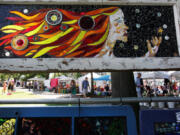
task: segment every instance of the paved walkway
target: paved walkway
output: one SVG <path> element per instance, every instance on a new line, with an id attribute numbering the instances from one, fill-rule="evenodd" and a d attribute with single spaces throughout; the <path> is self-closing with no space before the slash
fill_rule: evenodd
<path id="1" fill-rule="evenodd" d="M 23 94 L 22 94 L 22 99 L 37 99 L 37 98 L 40 99 L 50 99 L 65 98 L 70 98 L 71 96 L 71 94 L 62 94 L 50 92 L 44 91 L 39 91 L 33 92 L 33 90 L 29 91 L 29 89 L 22 88 L 20 87 L 16 87 L 15 90 L 16 92 L 14 93 L 25 93 Z M 32 107 L 47 106 L 53 106 L 53 103 L 52 105 L 44 104 L 0 104 L 0 107 L 23 107 L 21 106 L 26 107 Z M 7 93 L 2 95 L 1 96 L 5 97 L 2 99 L 14 99 L 13 94 L 14 96 L 13 92 L 11 97 L 11 95 L 7 95 Z M 32 96 L 33 97 L 30 96 L 30 98 L 26 97 L 28 98 L 23 97 L 24 95 L 32 95 L 31 94 L 35 96 L 34 97 Z M 4 88 L 0 87 L 0 91 L 1 90 Z M 14 98 L 17 99 L 17 97 Z M 0 93 L 1 95 L 1 91 Z M 7 97 L 9 98 L 6 98 Z"/>
<path id="2" fill-rule="evenodd" d="M 31 88 L 30 92 L 29 89 L 21 88 L 20 87 L 16 89 L 18 90 L 16 91 L 23 91 L 21 92 L 31 93 L 35 95 L 37 95 L 43 98 L 53 99 L 58 98 L 70 98 L 71 96 L 71 94 L 63 94 L 51 92 L 43 91 L 36 91 L 34 92 Z"/>

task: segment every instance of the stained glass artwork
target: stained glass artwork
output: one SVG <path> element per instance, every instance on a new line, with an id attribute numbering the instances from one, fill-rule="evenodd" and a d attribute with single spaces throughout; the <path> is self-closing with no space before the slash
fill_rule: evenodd
<path id="1" fill-rule="evenodd" d="M 139 9 L 135 9 L 136 14 L 137 13 L 140 13 L 140 10 Z"/>
<path id="2" fill-rule="evenodd" d="M 126 119 L 123 117 L 88 117 L 86 118 L 76 118 L 75 121 L 75 135 L 127 135 Z"/>
<path id="3" fill-rule="evenodd" d="M 157 14 L 158 17 L 161 17 L 162 15 L 159 11 Z"/>
<path id="4" fill-rule="evenodd" d="M 24 9 L 23 12 L 26 14 L 29 12 L 28 9 Z"/>
<path id="5" fill-rule="evenodd" d="M 62 13 L 60 11 L 56 10 L 52 10 L 48 11 L 45 17 L 46 21 L 49 25 L 56 25 L 60 24 L 60 23 L 62 20 Z"/>
<path id="6" fill-rule="evenodd" d="M 142 26 L 140 24 L 136 24 L 136 27 L 139 28 Z"/>
<path id="7" fill-rule="evenodd" d="M 170 122 L 164 122 L 160 123 L 155 123 L 154 125 L 155 131 L 155 135 L 180 135 L 180 123 L 172 122 L 168 123 Z"/>
<path id="8" fill-rule="evenodd" d="M 137 50 L 138 50 L 139 46 L 138 48 L 138 45 L 134 45 L 134 49 Z"/>
<path id="9" fill-rule="evenodd" d="M 15 131 L 15 127 L 16 119 L 13 118 L 9 119 L 0 118 L 0 135 L 13 135 Z"/>
<path id="10" fill-rule="evenodd" d="M 69 5 L 6 5 L 0 4 L 0 11 L 1 15 L 0 22 L 0 58 L 95 58 L 106 58 L 135 57 L 172 57 L 177 56 L 178 52 L 173 6 L 139 6 L 133 5 L 129 6 L 121 5 L 122 6 L 114 5 Z M 134 45 L 138 45 L 138 49 L 135 49 Z"/>
<path id="11" fill-rule="evenodd" d="M 21 124 L 19 126 L 18 133 L 19 131 L 18 135 L 71 135 L 71 118 L 24 118 L 22 119 L 21 120 Z"/>
<path id="12" fill-rule="evenodd" d="M 22 35 L 18 35 L 14 37 L 11 42 L 11 47 L 16 50 L 23 50 L 27 48 L 28 44 L 28 40 L 26 36 Z"/>
<path id="13" fill-rule="evenodd" d="M 79 21 L 79 25 L 81 28 L 81 29 L 85 30 L 89 30 L 93 29 L 93 28 L 95 24 L 95 23 L 92 17 L 88 16 L 82 16 Z"/>
<path id="14" fill-rule="evenodd" d="M 165 23 L 163 26 L 164 29 L 167 29 L 168 27 Z"/>
<path id="15" fill-rule="evenodd" d="M 169 40 L 170 38 L 167 34 L 165 37 L 165 40 Z"/>
<path id="16" fill-rule="evenodd" d="M 63 23 L 60 27 L 60 28 L 62 31 L 66 31 L 68 29 L 68 25 L 64 24 Z"/>
<path id="17" fill-rule="evenodd" d="M 5 56 L 8 57 L 12 54 L 8 51 L 5 51 Z"/>

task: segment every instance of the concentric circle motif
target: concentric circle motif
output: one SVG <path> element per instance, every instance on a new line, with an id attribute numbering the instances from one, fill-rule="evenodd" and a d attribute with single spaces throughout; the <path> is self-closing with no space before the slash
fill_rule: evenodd
<path id="1" fill-rule="evenodd" d="M 60 11 L 56 10 L 50 10 L 46 15 L 45 20 L 46 18 L 46 22 L 50 25 L 57 25 L 61 23 L 62 19 L 62 13 Z"/>
<path id="2" fill-rule="evenodd" d="M 83 16 L 79 19 L 78 23 L 81 29 L 84 30 L 88 31 L 89 30 L 93 29 L 95 25 L 95 23 L 94 19 L 90 16 Z"/>
<path id="3" fill-rule="evenodd" d="M 60 30 L 65 31 L 69 28 L 68 25 L 64 24 L 61 24 L 60 29 Z"/>
<path id="4" fill-rule="evenodd" d="M 44 32 L 45 31 L 49 30 L 49 26 L 48 25 L 44 25 L 43 28 Z"/>
<path id="5" fill-rule="evenodd" d="M 28 44 L 28 40 L 26 36 L 22 35 L 18 35 L 14 37 L 13 38 L 11 42 L 11 47 L 16 50 L 23 50 L 27 48 Z"/>
<path id="6" fill-rule="evenodd" d="M 33 39 L 35 42 L 40 40 L 40 37 L 38 35 L 34 35 L 33 38 Z"/>

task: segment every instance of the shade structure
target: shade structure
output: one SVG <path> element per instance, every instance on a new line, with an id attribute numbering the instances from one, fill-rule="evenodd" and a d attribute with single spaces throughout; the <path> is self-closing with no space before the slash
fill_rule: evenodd
<path id="1" fill-rule="evenodd" d="M 59 77 L 55 77 L 58 78 L 59 80 L 66 81 L 73 80 L 73 78 L 62 75 Z"/>
<path id="2" fill-rule="evenodd" d="M 110 81 L 111 80 L 111 76 L 109 75 L 105 75 L 97 78 L 94 78 L 94 81 Z"/>
<path id="3" fill-rule="evenodd" d="M 169 79 L 170 78 L 170 74 L 167 72 L 159 71 L 155 71 L 157 72 L 140 72 L 142 74 L 142 78 L 145 79 L 162 79 L 166 78 Z M 137 76 L 137 74 L 138 72 L 134 72 L 135 79 Z"/>
<path id="4" fill-rule="evenodd" d="M 180 80 L 180 71 L 176 71 L 172 73 L 171 76 L 177 78 L 175 79 Z"/>
<path id="5" fill-rule="evenodd" d="M 28 79 L 30 81 L 44 81 L 46 79 L 44 78 L 38 78 L 37 77 Z"/>

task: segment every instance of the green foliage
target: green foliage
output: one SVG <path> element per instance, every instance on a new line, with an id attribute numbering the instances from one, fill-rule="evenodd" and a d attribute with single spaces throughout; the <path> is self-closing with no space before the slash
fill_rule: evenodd
<path id="1" fill-rule="evenodd" d="M 26 81 L 31 78 L 37 77 L 41 78 L 45 78 L 48 79 L 49 77 L 49 73 L 41 72 L 43 73 L 32 73 L 24 74 L 24 78 L 21 80 Z"/>
<path id="2" fill-rule="evenodd" d="M 73 77 L 71 78 L 77 79 L 82 76 L 82 73 L 76 72 L 78 73 L 63 73 L 57 72 L 58 73 L 54 73 L 53 79 L 54 78 L 58 77 L 62 75 L 69 77 Z"/>
<path id="3" fill-rule="evenodd" d="M 49 77 L 49 73 L 43 72 L 41 73 L 36 74 L 36 77 L 44 78 L 48 79 Z"/>
<path id="4" fill-rule="evenodd" d="M 44 78 L 48 79 L 49 77 L 49 73 L 43 72 L 39 72 L 41 73 L 0 73 L 0 77 L 1 81 L 3 81 L 7 80 L 11 78 L 15 78 L 13 79 L 18 80 L 26 81 L 31 78 L 37 77 Z M 55 72 L 53 77 L 55 78 L 60 76 L 63 75 L 74 78 L 74 79 L 78 79 L 79 77 L 83 76 L 83 74 L 79 72 L 75 73 L 63 73 L 57 72 L 56 74 Z"/>
<path id="5" fill-rule="evenodd" d="M 42 72 L 44 73 L 0 73 L 0 77 L 1 81 L 3 81 L 7 80 L 11 78 L 15 78 L 13 79 L 18 80 L 26 81 L 31 78 L 36 77 L 40 77 L 48 79 L 49 75 L 49 73 L 48 73 Z"/>
<path id="6" fill-rule="evenodd" d="M 82 73 L 76 72 L 78 73 L 74 73 L 74 76 L 76 79 L 82 76 Z"/>
<path id="7" fill-rule="evenodd" d="M 22 74 L 20 73 L 0 73 L 0 79 L 3 81 L 10 79 L 10 78 L 19 79 Z"/>

